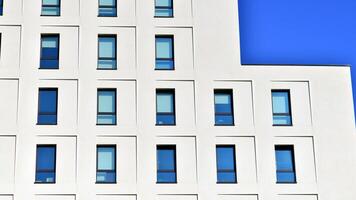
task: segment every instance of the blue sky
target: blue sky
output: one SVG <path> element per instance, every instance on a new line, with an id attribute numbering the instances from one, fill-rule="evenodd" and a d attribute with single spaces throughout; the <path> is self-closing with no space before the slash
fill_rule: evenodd
<path id="1" fill-rule="evenodd" d="M 352 71 L 353 82 L 354 102 L 356 102 L 356 0 L 238 0 L 239 4 L 240 31 L 241 49 L 241 58 L 243 64 L 349 64 L 353 66 Z"/>

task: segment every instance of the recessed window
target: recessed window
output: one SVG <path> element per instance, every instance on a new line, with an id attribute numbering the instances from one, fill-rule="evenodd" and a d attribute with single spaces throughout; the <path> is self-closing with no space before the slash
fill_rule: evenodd
<path id="1" fill-rule="evenodd" d="M 98 100 L 97 115 L 97 124 L 100 125 L 115 125 L 116 123 L 116 89 L 98 89 L 98 94 L 97 92 L 98 97 L 97 102 Z"/>
<path id="2" fill-rule="evenodd" d="M 44 16 L 60 16 L 60 0 L 42 0 L 42 6 L 41 15 Z"/>
<path id="3" fill-rule="evenodd" d="M 96 182 L 99 183 L 115 183 L 116 181 L 116 145 L 98 145 L 97 148 L 97 163 Z"/>
<path id="4" fill-rule="evenodd" d="M 217 183 L 236 183 L 236 171 L 235 150 L 235 146 L 233 145 L 217 145 L 216 148 L 217 171 Z"/>
<path id="5" fill-rule="evenodd" d="M 173 0 L 155 0 L 155 17 L 173 17 Z"/>
<path id="6" fill-rule="evenodd" d="M 174 41 L 173 36 L 156 36 L 155 40 L 156 50 L 156 56 L 155 69 L 158 70 L 174 70 Z"/>
<path id="7" fill-rule="evenodd" d="M 294 150 L 293 145 L 276 145 L 275 148 L 276 168 L 276 173 L 277 183 L 296 183 L 295 163 L 294 158 Z"/>
<path id="8" fill-rule="evenodd" d="M 291 110 L 290 101 L 290 91 L 288 90 L 272 90 L 272 100 L 273 120 L 273 125 L 278 126 L 291 126 L 292 124 Z"/>
<path id="9" fill-rule="evenodd" d="M 107 70 L 113 70 L 117 68 L 117 63 L 116 54 L 117 56 L 116 47 L 116 35 L 99 35 L 98 40 L 98 69 Z"/>
<path id="10" fill-rule="evenodd" d="M 0 0 L 0 16 L 4 15 L 3 14 L 3 0 Z"/>
<path id="11" fill-rule="evenodd" d="M 38 183 L 55 183 L 56 177 L 56 145 L 37 145 L 36 162 L 36 178 L 35 182 Z"/>
<path id="12" fill-rule="evenodd" d="M 174 89 L 157 89 L 156 92 L 156 125 L 175 125 L 175 94 Z"/>
<path id="13" fill-rule="evenodd" d="M 41 35 L 41 52 L 40 65 L 40 69 L 58 69 L 59 67 L 59 35 Z"/>
<path id="14" fill-rule="evenodd" d="M 99 0 L 99 17 L 116 17 L 117 15 L 117 0 Z"/>
<path id="15" fill-rule="evenodd" d="M 233 90 L 216 90 L 214 91 L 215 115 L 215 125 L 234 125 L 233 103 L 232 91 Z"/>
<path id="16" fill-rule="evenodd" d="M 174 145 L 158 145 L 157 148 L 157 183 L 175 183 L 177 182 L 176 171 L 176 146 Z"/>
<path id="17" fill-rule="evenodd" d="M 40 88 L 39 90 L 38 109 L 38 113 L 37 124 L 40 125 L 56 125 L 57 123 L 57 101 L 58 89 L 56 88 Z"/>

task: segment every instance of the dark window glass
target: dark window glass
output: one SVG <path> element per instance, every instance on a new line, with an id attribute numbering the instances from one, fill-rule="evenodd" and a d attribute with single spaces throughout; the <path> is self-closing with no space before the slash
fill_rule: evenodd
<path id="1" fill-rule="evenodd" d="M 155 40 L 156 56 L 156 64 L 155 69 L 158 70 L 173 70 L 174 68 L 174 41 L 173 36 L 156 36 Z"/>
<path id="2" fill-rule="evenodd" d="M 40 65 L 40 69 L 58 69 L 59 67 L 59 35 L 42 35 L 41 38 L 41 54 Z"/>
<path id="3" fill-rule="evenodd" d="M 3 14 L 3 0 L 0 0 L 0 16 L 4 15 Z"/>
<path id="4" fill-rule="evenodd" d="M 42 125 L 53 125 L 57 124 L 57 99 L 58 89 L 56 88 L 40 88 L 39 90 L 38 111 L 38 115 L 37 124 Z"/>
<path id="5" fill-rule="evenodd" d="M 156 125 L 175 125 L 175 97 L 174 93 L 175 93 L 173 89 L 157 89 L 156 92 Z"/>
<path id="6" fill-rule="evenodd" d="M 117 68 L 116 51 L 116 36 L 114 35 L 99 35 L 98 40 L 98 69 L 115 69 Z"/>
<path id="7" fill-rule="evenodd" d="M 236 172 L 235 151 L 235 146 L 233 145 L 217 145 L 216 148 L 217 169 L 217 182 L 220 183 L 236 183 Z"/>
<path id="8" fill-rule="evenodd" d="M 177 182 L 176 177 L 176 147 L 173 145 L 158 145 L 157 148 L 157 183 L 175 183 Z"/>
<path id="9" fill-rule="evenodd" d="M 155 17 L 173 17 L 173 0 L 155 0 Z"/>
<path id="10" fill-rule="evenodd" d="M 56 173 L 56 146 L 54 145 L 37 145 L 36 162 L 36 178 L 35 182 L 38 183 L 55 183 Z"/>
<path id="11" fill-rule="evenodd" d="M 116 146 L 114 145 L 98 145 L 97 148 L 97 163 L 96 182 L 99 183 L 115 183 L 116 181 Z"/>
<path id="12" fill-rule="evenodd" d="M 273 119 L 273 125 L 277 125 L 275 126 L 282 125 L 286 125 L 284 126 L 292 125 L 291 109 L 290 104 L 290 94 L 289 90 L 272 90 L 272 99 Z"/>
<path id="13" fill-rule="evenodd" d="M 234 125 L 233 105 L 232 90 L 215 90 L 214 93 L 215 113 L 215 125 Z"/>
<path id="14" fill-rule="evenodd" d="M 296 181 L 295 167 L 294 156 L 294 150 L 293 145 L 276 145 L 275 148 L 276 165 L 276 169 L 277 183 L 295 183 Z"/>
<path id="15" fill-rule="evenodd" d="M 60 16 L 60 0 L 42 0 L 42 6 L 41 15 L 44 16 Z"/>
<path id="16" fill-rule="evenodd" d="M 98 93 L 97 122 L 98 125 L 115 125 L 116 123 L 116 89 L 98 89 Z"/>
<path id="17" fill-rule="evenodd" d="M 99 0 L 99 17 L 116 17 L 117 15 L 117 1 L 115 0 Z"/>

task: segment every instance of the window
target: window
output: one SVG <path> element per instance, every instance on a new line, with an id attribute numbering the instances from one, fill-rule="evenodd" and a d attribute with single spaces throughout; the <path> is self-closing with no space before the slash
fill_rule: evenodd
<path id="1" fill-rule="evenodd" d="M 3 0 L 0 0 L 0 16 L 4 15 L 3 14 Z"/>
<path id="2" fill-rule="evenodd" d="M 235 183 L 237 182 L 236 177 L 236 172 L 235 151 L 235 146 L 233 145 L 217 145 L 216 148 L 217 169 L 217 183 Z"/>
<path id="3" fill-rule="evenodd" d="M 173 17 L 173 0 L 155 0 L 155 17 Z"/>
<path id="4" fill-rule="evenodd" d="M 98 97 L 97 102 L 98 100 L 97 115 L 97 124 L 100 125 L 115 125 L 116 123 L 116 89 L 98 89 Z"/>
<path id="5" fill-rule="evenodd" d="M 233 103 L 232 90 L 215 90 L 214 93 L 215 113 L 215 125 L 234 125 L 233 105 Z"/>
<path id="6" fill-rule="evenodd" d="M 290 94 L 289 90 L 272 90 L 272 99 L 273 119 L 273 125 L 278 126 L 291 126 L 292 124 L 291 110 L 290 103 Z"/>
<path id="7" fill-rule="evenodd" d="M 174 70 L 174 41 L 173 36 L 156 36 L 155 40 L 156 46 L 156 64 L 155 69 L 158 70 Z"/>
<path id="8" fill-rule="evenodd" d="M 41 88 L 39 89 L 38 110 L 38 115 L 37 124 L 40 125 L 56 125 L 57 123 L 57 101 L 58 89 L 56 88 Z"/>
<path id="9" fill-rule="evenodd" d="M 56 175 L 56 145 L 37 145 L 36 162 L 36 175 L 35 182 L 38 183 L 55 183 Z"/>
<path id="10" fill-rule="evenodd" d="M 110 70 L 118 68 L 117 67 L 116 54 L 116 35 L 99 35 L 98 40 L 98 69 L 106 69 Z"/>
<path id="11" fill-rule="evenodd" d="M 60 16 L 60 0 L 42 0 L 42 8 L 41 15 L 44 16 Z"/>
<path id="12" fill-rule="evenodd" d="M 157 148 L 157 183 L 175 183 L 177 182 L 176 173 L 176 149 L 175 145 L 158 145 Z"/>
<path id="13" fill-rule="evenodd" d="M 157 89 L 156 92 L 156 125 L 175 125 L 175 94 L 174 89 Z"/>
<path id="14" fill-rule="evenodd" d="M 97 163 L 96 182 L 99 183 L 115 183 L 116 181 L 116 145 L 98 145 L 97 148 Z"/>
<path id="15" fill-rule="evenodd" d="M 42 35 L 41 38 L 41 54 L 40 65 L 40 69 L 58 69 L 59 67 L 59 35 Z"/>
<path id="16" fill-rule="evenodd" d="M 117 15 L 117 0 L 99 0 L 99 17 L 116 17 Z"/>
<path id="17" fill-rule="evenodd" d="M 294 160 L 294 154 L 293 145 L 276 145 L 275 147 L 276 167 L 277 183 L 296 183 L 295 165 Z"/>

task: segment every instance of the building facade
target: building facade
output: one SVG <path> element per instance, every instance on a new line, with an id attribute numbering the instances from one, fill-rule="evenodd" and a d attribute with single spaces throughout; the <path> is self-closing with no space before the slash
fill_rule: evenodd
<path id="1" fill-rule="evenodd" d="M 356 142 L 350 72 L 349 66 L 243 66 L 240 61 L 240 52 L 237 2 L 232 0 L 60 0 L 1 0 L 0 32 L 1 36 L 0 75 L 0 200 L 222 200 L 356 200 Z"/>

